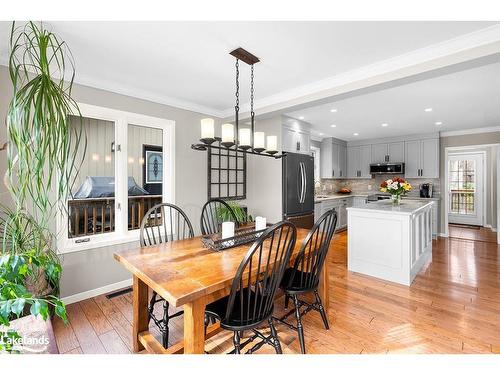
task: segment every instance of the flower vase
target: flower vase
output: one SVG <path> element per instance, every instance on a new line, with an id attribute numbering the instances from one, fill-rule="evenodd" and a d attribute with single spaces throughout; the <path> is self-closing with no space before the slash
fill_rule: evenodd
<path id="1" fill-rule="evenodd" d="M 392 204 L 396 206 L 400 205 L 401 201 L 401 195 L 399 194 L 395 194 L 391 195 Z"/>

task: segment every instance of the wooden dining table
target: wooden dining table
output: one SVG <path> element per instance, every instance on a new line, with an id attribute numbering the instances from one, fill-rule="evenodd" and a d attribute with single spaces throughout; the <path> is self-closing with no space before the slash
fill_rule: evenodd
<path id="1" fill-rule="evenodd" d="M 146 350 L 151 353 L 182 353 L 189 354 L 204 353 L 205 340 L 221 331 L 220 324 L 211 325 L 205 332 L 204 320 L 205 306 L 229 294 L 233 279 L 240 264 L 252 244 L 243 245 L 218 252 L 204 246 L 200 237 L 168 242 L 153 246 L 116 251 L 113 257 L 133 274 L 133 332 L 132 336 L 134 353 Z M 149 288 L 168 301 L 170 305 L 184 310 L 184 340 L 165 349 L 161 344 L 148 330 L 148 306 Z M 324 307 L 328 311 L 329 302 L 327 261 L 325 262 L 320 279 L 319 291 Z M 309 230 L 298 228 L 297 239 L 290 262 L 294 261 Z"/>

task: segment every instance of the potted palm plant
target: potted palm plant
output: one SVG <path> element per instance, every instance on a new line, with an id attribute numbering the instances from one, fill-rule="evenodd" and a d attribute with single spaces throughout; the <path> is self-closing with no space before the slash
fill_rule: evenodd
<path id="1" fill-rule="evenodd" d="M 9 107 L 6 121 L 8 138 L 7 151 L 7 170 L 4 177 L 4 182 L 12 198 L 12 208 L 2 208 L 0 215 L 0 228 L 2 238 L 0 264 L 0 344 L 0 351 L 18 350 L 13 343 L 20 334 L 8 328 L 11 321 L 25 314 L 30 314 L 47 319 L 51 312 L 66 321 L 65 306 L 59 298 L 59 284 L 61 272 L 61 263 L 57 254 L 53 220 L 58 210 L 65 210 L 64 203 L 84 156 L 77 159 L 77 149 L 87 147 L 82 125 L 70 125 L 68 115 L 80 115 L 77 104 L 71 96 L 74 74 L 73 58 L 65 43 L 42 23 L 27 22 L 19 27 L 13 22 L 10 38 L 9 72 L 14 92 Z"/>

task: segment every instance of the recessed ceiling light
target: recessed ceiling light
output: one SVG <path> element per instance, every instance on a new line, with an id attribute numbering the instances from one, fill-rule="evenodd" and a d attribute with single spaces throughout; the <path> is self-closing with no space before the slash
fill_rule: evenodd
<path id="1" fill-rule="evenodd" d="M 300 116 L 299 118 L 300 120 L 304 120 L 304 116 Z"/>
<path id="2" fill-rule="evenodd" d="M 353 133 L 354 136 L 358 136 L 360 134 L 358 133 Z"/>
<path id="3" fill-rule="evenodd" d="M 436 122 L 435 121 L 435 125 L 440 126 L 438 125 L 442 125 L 442 122 L 440 121 Z"/>
<path id="4" fill-rule="evenodd" d="M 381 125 L 382 127 L 386 127 L 389 125 L 386 123 L 382 123 Z"/>
<path id="5" fill-rule="evenodd" d="M 432 112 L 433 109 L 431 108 L 425 108 L 424 111 L 427 112 Z"/>
<path id="6" fill-rule="evenodd" d="M 334 128 L 337 126 L 334 124 L 332 124 L 331 127 Z"/>
<path id="7" fill-rule="evenodd" d="M 323 133 L 319 133 L 320 136 L 325 135 Z"/>
<path id="8" fill-rule="evenodd" d="M 337 109 L 331 109 L 330 112 L 335 113 L 337 112 Z"/>

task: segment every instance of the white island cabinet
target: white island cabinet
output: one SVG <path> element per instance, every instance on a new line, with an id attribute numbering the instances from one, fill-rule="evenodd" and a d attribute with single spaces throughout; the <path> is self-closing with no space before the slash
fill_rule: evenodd
<path id="1" fill-rule="evenodd" d="M 366 204 L 361 206 L 348 208 L 348 270 L 355 272 L 402 284 L 409 286 L 417 274 L 425 264 L 432 259 L 432 208 L 435 202 L 415 201 L 404 201 L 398 206 L 393 206 L 390 201 L 380 201 Z"/>

